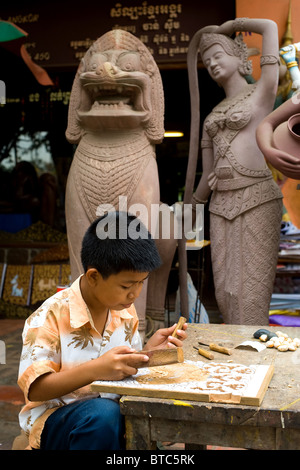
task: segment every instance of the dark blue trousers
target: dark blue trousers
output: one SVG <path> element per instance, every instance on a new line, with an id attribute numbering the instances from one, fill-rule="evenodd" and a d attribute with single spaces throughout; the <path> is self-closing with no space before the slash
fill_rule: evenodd
<path id="1" fill-rule="evenodd" d="M 47 420 L 41 438 L 41 450 L 117 450 L 124 449 L 124 420 L 120 412 L 120 408 L 119 404 L 112 400 L 104 398 L 95 398 L 82 401 L 79 401 L 63 406 L 51 414 Z"/>

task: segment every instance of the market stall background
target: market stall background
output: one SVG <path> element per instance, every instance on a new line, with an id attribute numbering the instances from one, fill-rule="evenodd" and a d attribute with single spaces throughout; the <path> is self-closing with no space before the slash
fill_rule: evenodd
<path id="1" fill-rule="evenodd" d="M 15 241 L 12 248 L 11 239 L 13 234 L 31 227 L 33 232 L 38 221 L 65 235 L 64 195 L 67 177 L 75 149 L 65 138 L 70 91 L 79 62 L 93 41 L 109 30 L 115 28 L 125 29 L 140 38 L 151 51 L 161 71 L 165 97 L 165 130 L 181 130 L 185 137 L 174 139 L 165 139 L 156 149 L 161 188 L 161 201 L 171 205 L 183 195 L 189 144 L 190 102 L 186 64 L 187 47 L 194 33 L 203 26 L 222 23 L 237 16 L 266 17 L 278 22 L 279 40 L 285 34 L 289 7 L 291 8 L 292 30 L 295 41 L 300 39 L 300 23 L 294 20 L 299 17 L 300 3 L 294 0 L 251 0 L 199 2 L 195 7 L 195 1 L 171 2 L 128 0 L 124 2 L 109 1 L 103 4 L 94 0 L 86 4 L 74 4 L 69 0 L 62 2 L 41 3 L 34 0 L 29 2 L 14 1 L 1 7 L 0 20 L 12 22 L 27 33 L 23 43 L 32 61 L 43 68 L 49 75 L 54 85 L 40 85 L 21 57 L 0 46 L 1 71 L 0 78 L 5 85 L 6 101 L 0 105 L 0 229 L 1 233 L 0 262 L 6 265 L 35 265 L 37 256 L 44 254 L 42 263 L 60 264 L 62 255 L 66 263 L 68 255 L 65 242 L 59 254 L 55 244 L 55 238 L 45 247 L 37 246 L 37 240 Z M 21 210 L 20 198 L 15 197 L 14 188 L 19 185 L 19 175 L 14 171 L 17 165 L 25 160 L 29 161 L 40 183 L 48 174 L 56 179 L 55 193 L 48 180 L 48 188 L 51 193 L 52 207 L 46 210 L 31 207 L 29 211 Z M 199 62 L 199 80 L 202 120 L 223 97 L 223 91 L 212 81 Z M 300 200 L 295 181 L 287 180 L 282 188 L 287 208 L 294 223 L 300 225 Z M 208 247 L 205 267 L 207 284 L 203 291 L 213 296 L 212 278 Z M 244 39 L 249 47 L 260 49 L 260 36 L 244 33 Z M 250 57 L 254 64 L 254 78 L 258 77 L 258 55 Z M 298 289 L 296 269 L 292 285 L 288 284 L 287 289 Z M 197 182 L 202 171 L 201 158 L 199 158 L 196 178 Z M 205 230 L 208 239 L 209 225 L 206 209 Z M 278 282 L 282 287 L 289 282 L 286 276 Z M 38 199 L 42 197 L 38 189 Z"/>

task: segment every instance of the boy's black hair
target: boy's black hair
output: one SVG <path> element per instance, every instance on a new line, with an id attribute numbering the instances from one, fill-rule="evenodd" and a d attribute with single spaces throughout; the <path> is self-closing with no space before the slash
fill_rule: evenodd
<path id="1" fill-rule="evenodd" d="M 81 257 L 82 264 L 85 272 L 90 268 L 96 268 L 105 280 L 112 274 L 117 274 L 122 271 L 150 272 L 159 267 L 161 263 L 160 257 L 155 242 L 146 228 L 138 218 L 125 212 L 121 212 L 113 211 L 95 220 L 91 225 L 86 232 L 82 242 Z"/>

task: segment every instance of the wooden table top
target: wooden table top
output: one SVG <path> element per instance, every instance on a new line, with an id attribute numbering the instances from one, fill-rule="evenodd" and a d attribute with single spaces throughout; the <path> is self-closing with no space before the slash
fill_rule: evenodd
<path id="1" fill-rule="evenodd" d="M 191 360 L 200 360 L 204 362 L 209 362 L 209 359 L 199 356 L 197 352 L 193 347 L 200 341 L 207 343 L 212 342 L 219 343 L 232 350 L 232 355 L 228 356 L 214 351 L 214 362 L 227 362 L 228 360 L 246 365 L 256 364 L 257 365 L 274 365 L 274 373 L 264 399 L 260 408 L 283 410 L 288 409 L 291 411 L 300 411 L 300 348 L 294 351 L 281 352 L 274 348 L 267 348 L 260 352 L 253 349 L 244 350 L 239 348 L 235 349 L 238 345 L 247 340 L 254 341 L 261 341 L 253 339 L 253 333 L 263 327 L 259 326 L 225 325 L 219 324 L 190 324 L 188 328 L 188 337 L 183 346 L 185 358 Z M 290 338 L 300 337 L 300 328 L 275 326 L 266 328 L 272 332 L 281 331 L 287 334 Z"/>
<path id="2" fill-rule="evenodd" d="M 228 356 L 214 351 L 214 362 L 225 362 L 230 361 L 246 365 L 274 365 L 274 373 L 260 407 L 247 405 L 199 402 L 192 401 L 180 406 L 173 400 L 167 399 L 126 396 L 121 399 L 121 411 L 126 415 L 133 415 L 157 417 L 165 419 L 186 420 L 235 425 L 246 424 L 252 426 L 258 426 L 278 428 L 298 428 L 300 433 L 300 347 L 295 351 L 281 352 L 274 348 L 267 348 L 262 351 L 234 349 L 237 345 L 247 340 L 254 340 L 253 333 L 262 326 L 223 325 L 219 324 L 188 324 L 188 337 L 184 342 L 184 358 L 196 361 L 211 362 L 201 355 L 192 347 L 198 345 L 198 340 L 205 343 L 214 342 L 232 349 L 232 355 Z M 296 337 L 300 338 L 300 328 L 292 327 L 277 327 L 266 327 L 275 332 L 279 330 L 286 333 L 292 338 Z"/>

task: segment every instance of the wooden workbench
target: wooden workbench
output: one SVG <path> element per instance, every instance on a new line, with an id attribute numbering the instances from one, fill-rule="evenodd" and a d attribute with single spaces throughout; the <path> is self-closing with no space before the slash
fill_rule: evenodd
<path id="1" fill-rule="evenodd" d="M 233 349 L 233 356 L 226 356 L 215 352 L 215 362 L 224 362 L 231 361 L 247 365 L 254 364 L 274 364 L 274 374 L 260 407 L 231 404 L 209 403 L 192 401 L 126 396 L 121 397 L 121 412 L 125 415 L 127 450 L 155 450 L 157 441 L 166 442 L 186 443 L 186 449 L 194 449 L 209 445 L 240 448 L 269 450 L 280 449 L 284 450 L 300 449 L 300 348 L 294 352 L 280 352 L 275 349 L 266 349 L 262 351 Z M 253 334 L 260 326 L 218 325 L 190 324 L 188 328 L 188 338 L 184 343 L 184 359 L 209 361 L 197 353 L 193 346 L 198 344 L 198 341 L 208 342 L 212 341 L 221 343 L 225 346 L 232 348 L 244 341 L 253 339 Z M 291 337 L 300 337 L 300 328 L 269 327 L 273 331 L 281 330 Z"/>

